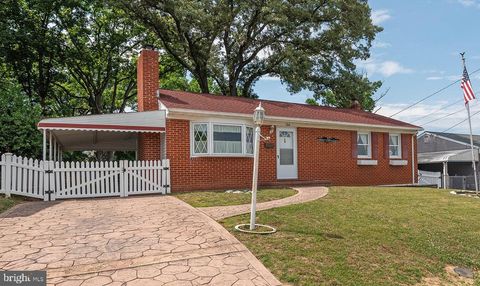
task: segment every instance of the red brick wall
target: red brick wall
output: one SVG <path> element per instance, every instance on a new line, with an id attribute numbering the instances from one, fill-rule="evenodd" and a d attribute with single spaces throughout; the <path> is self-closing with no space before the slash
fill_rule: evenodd
<path id="1" fill-rule="evenodd" d="M 138 111 L 151 111 L 158 110 L 159 106 L 158 107 L 157 91 L 159 87 L 159 73 L 158 52 L 151 49 L 143 49 L 137 61 L 137 93 Z M 141 160 L 157 160 L 161 159 L 160 134 L 148 133 L 140 133 L 138 136 L 138 158 Z"/>
<path id="2" fill-rule="evenodd" d="M 161 144 L 160 133 L 142 133 L 138 135 L 138 160 L 161 160 Z"/>
<path id="3" fill-rule="evenodd" d="M 409 162 L 407 166 L 391 166 L 385 152 L 386 147 L 384 133 L 372 133 L 372 137 L 376 136 L 376 146 L 372 146 L 372 154 L 379 163 L 375 166 L 361 166 L 357 165 L 357 158 L 353 157 L 352 150 L 352 131 L 320 129 L 304 128 L 297 128 L 298 156 L 298 167 L 299 179 L 304 180 L 327 180 L 336 185 L 370 185 L 393 184 L 405 184 L 412 183 L 411 148 L 411 135 L 402 136 L 402 146 L 405 146 L 402 151 L 402 157 Z M 336 137 L 339 141 L 335 143 L 326 143 L 320 142 L 317 137 Z"/>
<path id="4" fill-rule="evenodd" d="M 384 145 L 382 133 L 378 133 L 376 145 L 378 149 L 377 155 L 378 166 L 357 166 L 357 159 L 352 156 L 352 131 L 303 128 L 297 128 L 298 158 L 298 170 L 299 180 L 329 180 L 335 185 L 370 185 L 412 183 L 411 160 L 411 138 L 402 144 L 408 144 L 408 166 L 389 166 L 389 159 L 384 157 Z M 171 183 L 173 191 L 211 190 L 234 188 L 251 188 L 253 158 L 237 157 L 190 157 L 190 121 L 184 120 L 167 119 L 167 156 L 170 160 L 171 170 Z M 276 183 L 276 147 L 268 149 L 261 142 L 259 173 L 259 185 L 266 185 Z M 319 142 L 318 137 L 338 137 L 338 143 L 325 143 Z M 264 126 L 261 131 L 264 136 L 268 136 L 270 127 Z M 270 142 L 275 143 L 275 131 Z"/>

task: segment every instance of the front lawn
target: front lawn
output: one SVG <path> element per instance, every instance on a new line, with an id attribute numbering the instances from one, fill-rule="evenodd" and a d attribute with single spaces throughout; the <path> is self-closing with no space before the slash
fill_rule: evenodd
<path id="1" fill-rule="evenodd" d="M 277 234 L 265 236 L 250 235 L 233 231 L 233 227 L 240 222 L 248 221 L 248 214 L 226 219 L 220 222 L 251 250 L 281 281 L 297 285 L 412 285 L 420 282 L 427 277 L 447 280 L 444 268 L 448 265 L 470 267 L 478 270 L 480 266 L 480 199 L 468 198 L 452 195 L 445 191 L 433 189 L 401 188 L 335 187 L 330 189 L 327 197 L 311 202 L 258 212 L 258 222 L 271 225 L 278 229 Z"/>
<path id="2" fill-rule="evenodd" d="M 200 191 L 198 192 L 194 192 L 175 194 L 173 195 L 180 199 L 195 207 L 225 206 L 233 205 L 248 204 L 251 202 L 251 193 L 237 193 L 215 192 L 204 192 Z M 297 191 L 290 189 L 265 189 L 257 191 L 257 202 L 263 202 L 280 199 L 291 196 L 297 193 Z"/>
<path id="3" fill-rule="evenodd" d="M 1 213 L 14 206 L 22 201 L 20 198 L 10 197 L 12 198 L 5 198 L 4 196 L 0 196 L 0 213 Z"/>

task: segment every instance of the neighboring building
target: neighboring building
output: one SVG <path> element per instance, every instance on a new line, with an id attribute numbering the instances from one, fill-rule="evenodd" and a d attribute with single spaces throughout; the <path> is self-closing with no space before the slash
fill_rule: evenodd
<path id="1" fill-rule="evenodd" d="M 75 143 L 85 149 L 97 146 L 108 146 L 107 150 L 114 150 L 115 141 L 118 148 L 127 147 L 137 150 L 139 159 L 146 160 L 169 158 L 171 168 L 171 187 L 173 191 L 186 191 L 237 188 L 247 188 L 251 186 L 253 162 L 253 127 L 252 115 L 255 108 L 261 103 L 266 112 L 266 119 L 262 129 L 262 135 L 269 138 L 263 140 L 260 150 L 259 185 L 277 185 L 315 183 L 331 183 L 337 185 L 366 185 L 409 184 L 417 182 L 416 134 L 421 128 L 404 122 L 356 109 L 342 109 L 301 104 L 158 89 L 158 53 L 153 50 L 143 50 L 137 63 L 138 87 L 138 112 L 135 116 L 138 123 L 132 124 L 125 115 L 117 115 L 118 122 L 105 124 L 100 117 L 90 117 L 90 124 L 75 124 L 76 119 L 48 119 L 39 123 L 39 128 L 54 134 L 55 139 L 62 145 L 62 150 L 78 150 L 62 144 L 72 132 L 89 132 L 95 136 L 95 145 L 90 144 L 91 137 L 85 136 L 85 145 L 81 141 L 81 136 L 76 137 Z M 123 144 L 119 136 L 116 142 L 115 135 L 109 135 L 106 144 L 101 144 L 102 132 L 112 131 L 133 132 L 127 144 Z M 153 111 L 150 116 L 160 116 L 157 121 L 141 120 L 140 112 Z M 78 121 L 86 121 L 79 117 Z"/>
<path id="2" fill-rule="evenodd" d="M 474 186 L 464 186 L 465 184 L 472 185 L 474 181 L 473 176 L 472 157 L 470 143 L 470 135 L 466 134 L 460 134 L 424 131 L 418 138 L 418 169 L 431 172 L 441 172 L 443 177 L 443 186 L 447 187 L 464 188 L 474 188 Z M 478 160 L 479 156 L 480 140 L 480 135 L 474 135 L 473 138 L 475 159 L 477 166 L 477 171 L 479 164 Z M 459 178 L 461 177 L 472 177 L 470 178 Z M 448 178 L 451 178 L 445 183 Z"/>

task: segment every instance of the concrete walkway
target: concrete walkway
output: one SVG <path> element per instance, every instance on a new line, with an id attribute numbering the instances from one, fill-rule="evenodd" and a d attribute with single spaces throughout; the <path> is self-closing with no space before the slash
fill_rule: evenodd
<path id="1" fill-rule="evenodd" d="M 257 210 L 264 210 L 288 205 L 302 203 L 315 200 L 326 196 L 328 192 L 328 188 L 324 187 L 293 187 L 299 192 L 293 196 L 281 199 L 257 204 Z M 246 205 L 226 206 L 212 207 L 198 208 L 203 212 L 212 218 L 216 220 L 220 220 L 225 218 L 242 214 L 249 213 L 250 211 L 250 204 L 244 204 Z"/>
<path id="2" fill-rule="evenodd" d="M 220 225 L 200 211 L 171 196 L 138 197 L 85 200 L 74 200 L 51 202 L 34 202 L 22 204 L 1 215 L 0 220 L 0 270 L 47 270 L 48 285 L 119 285 L 282 285 L 242 244 Z"/>

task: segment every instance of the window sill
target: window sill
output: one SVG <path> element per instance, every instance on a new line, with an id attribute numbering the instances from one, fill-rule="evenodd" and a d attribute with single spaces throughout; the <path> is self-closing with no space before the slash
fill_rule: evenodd
<path id="1" fill-rule="evenodd" d="M 404 166 L 408 165 L 408 161 L 406 160 L 392 159 L 394 160 L 390 160 L 389 164 L 392 166 Z"/>
<path id="2" fill-rule="evenodd" d="M 253 158 L 253 154 L 193 154 L 189 157 L 194 158 L 222 158 L 220 157 L 237 158 L 235 157 L 242 158 Z"/>
<path id="3" fill-rule="evenodd" d="M 357 165 L 366 166 L 374 166 L 378 164 L 377 160 L 365 159 L 361 159 L 357 160 Z"/>

